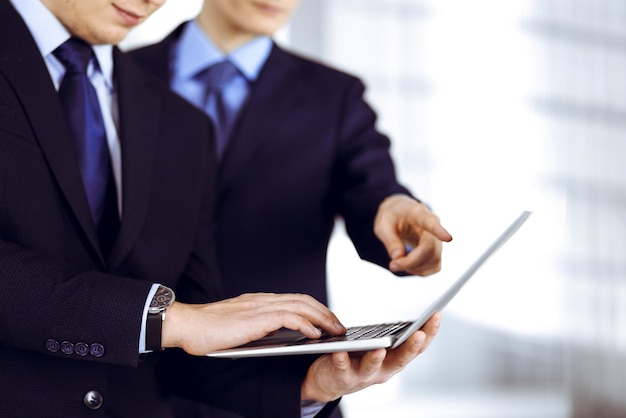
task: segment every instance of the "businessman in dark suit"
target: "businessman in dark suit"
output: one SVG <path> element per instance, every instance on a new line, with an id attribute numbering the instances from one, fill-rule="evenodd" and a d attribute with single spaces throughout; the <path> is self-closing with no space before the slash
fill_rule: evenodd
<path id="1" fill-rule="evenodd" d="M 218 149 L 220 160 L 218 183 L 219 191 L 217 215 L 218 258 L 226 295 L 255 291 L 308 293 L 326 304 L 326 252 L 336 216 L 343 217 L 350 237 L 361 257 L 398 273 L 427 275 L 439 271 L 443 241 L 452 239 L 440 224 L 438 218 L 397 182 L 389 152 L 389 140 L 375 129 L 376 116 L 363 99 L 364 86 L 357 78 L 288 52 L 273 43 L 270 37 L 291 15 L 299 0 L 264 2 L 249 0 L 205 0 L 198 18 L 180 26 L 160 43 L 130 52 L 182 96 L 211 116 L 218 127 Z M 212 94 L 213 75 L 227 61 L 232 75 L 221 76 L 220 104 Z M 232 114 L 220 130 L 220 105 Z M 406 244 L 414 248 L 406 252 Z"/>
<path id="2" fill-rule="evenodd" d="M 251 291 L 304 292 L 326 303 L 325 271 L 327 246 L 336 216 L 341 216 L 361 257 L 399 273 L 427 275 L 440 270 L 441 242 L 452 239 L 433 214 L 397 182 L 388 150 L 390 140 L 375 130 L 376 116 L 363 99 L 364 85 L 354 77 L 286 51 L 268 38 L 290 15 L 298 0 L 274 2 L 276 9 L 266 13 L 254 0 L 206 0 L 198 18 L 182 25 L 158 44 L 135 50 L 130 53 L 200 109 L 205 95 L 194 92 L 192 83 L 203 86 L 201 61 L 211 64 L 227 57 L 236 65 L 239 80 L 233 78 L 235 102 L 240 97 L 227 138 L 220 150 L 219 193 L 217 215 L 218 254 L 226 295 Z M 244 94 L 239 87 L 242 82 L 248 86 Z M 407 253 L 405 243 L 415 248 Z"/>
<path id="3" fill-rule="evenodd" d="M 0 0 L 0 283 L 0 417 L 170 417 L 169 392 L 181 387 L 186 395 L 249 416 L 283 417 L 300 416 L 302 399 L 329 406 L 342 395 L 389 378 L 424 349 L 436 333 L 438 317 L 397 352 L 368 352 L 359 364 L 345 353 L 322 357 L 218 363 L 199 356 L 213 350 L 239 345 L 282 327 L 297 329 L 312 337 L 320 335 L 317 326 L 337 335 L 344 328 L 322 304 L 305 295 L 250 294 L 214 303 L 223 297 L 214 255 L 216 158 L 211 122 L 114 47 L 128 31 L 149 16 L 165 0 L 40 0 Z M 85 137 L 102 136 L 101 143 L 84 145 L 73 115 L 89 116 Z M 106 175 L 92 172 L 96 164 L 88 163 L 96 150 L 105 158 Z M 104 180 L 99 192 L 103 198 L 94 205 L 92 179 Z M 68 102 L 68 96 L 84 100 L 80 106 Z M 72 67 L 77 60 L 84 63 L 83 69 Z"/>

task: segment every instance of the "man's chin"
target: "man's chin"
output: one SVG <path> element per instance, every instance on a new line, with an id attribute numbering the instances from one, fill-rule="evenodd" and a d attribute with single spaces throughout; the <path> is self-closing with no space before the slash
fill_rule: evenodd
<path id="1" fill-rule="evenodd" d="M 103 45 L 107 44 L 116 45 L 123 41 L 129 33 L 131 29 L 125 28 L 117 28 L 104 32 L 83 36 L 77 35 L 87 42 L 93 45 Z"/>

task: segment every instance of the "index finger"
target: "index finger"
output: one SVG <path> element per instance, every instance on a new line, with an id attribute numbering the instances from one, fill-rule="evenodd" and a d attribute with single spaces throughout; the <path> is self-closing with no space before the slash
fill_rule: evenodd
<path id="1" fill-rule="evenodd" d="M 442 241 L 449 242 L 452 240 L 451 234 L 441 225 L 439 217 L 432 212 L 424 213 L 415 216 L 413 217 L 415 224 L 423 229 L 428 231 Z"/>
<path id="2" fill-rule="evenodd" d="M 273 301 L 260 308 L 270 311 L 281 311 L 295 314 L 310 323 L 332 335 L 342 335 L 346 330 L 337 317 L 329 308 L 311 296 L 304 294 L 273 294 Z"/>

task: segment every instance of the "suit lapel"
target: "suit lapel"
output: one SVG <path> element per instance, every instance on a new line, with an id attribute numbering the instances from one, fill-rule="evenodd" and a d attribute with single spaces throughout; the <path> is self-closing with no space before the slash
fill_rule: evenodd
<path id="1" fill-rule="evenodd" d="M 50 80 L 48 70 L 30 33 L 19 15 L 7 1 L 1 1 L 0 6 L 0 14 L 13 17 L 3 20 L 9 24 L 0 26 L 0 70 L 7 78 L 13 86 L 24 107 L 25 113 L 28 117 L 36 137 L 53 174 L 70 207 L 92 246 L 102 262 L 102 256 L 99 246 L 96 230 L 91 215 L 83 185 L 75 149 L 58 94 Z M 24 74 L 24 68 L 29 68 L 30 74 Z"/>
<path id="2" fill-rule="evenodd" d="M 160 97 L 154 93 L 154 86 L 146 77 L 146 73 L 141 71 L 131 58 L 114 49 L 115 74 L 118 90 L 120 139 L 122 152 L 122 192 L 123 212 L 119 234 L 109 259 L 110 269 L 115 269 L 123 259 L 137 239 L 144 223 L 148 207 L 152 183 L 152 177 L 160 108 L 161 102 Z"/>
<path id="3" fill-rule="evenodd" d="M 253 158 L 258 149 L 272 139 L 268 137 L 285 123 L 285 116 L 298 96 L 298 92 L 305 81 L 294 60 L 286 53 L 278 47 L 274 45 L 271 53 L 258 78 L 252 87 L 249 98 L 239 114 L 231 137 L 228 142 L 222 158 L 221 175 L 226 175 L 231 166 L 236 165 L 233 169 L 238 171 L 239 167 L 246 166 L 248 161 Z"/>

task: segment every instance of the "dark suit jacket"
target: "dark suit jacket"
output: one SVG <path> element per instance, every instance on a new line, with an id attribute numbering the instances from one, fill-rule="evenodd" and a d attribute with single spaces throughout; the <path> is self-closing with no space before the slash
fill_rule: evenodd
<path id="1" fill-rule="evenodd" d="M 140 68 L 127 56 L 114 49 L 115 71 L 114 77 L 118 92 L 123 174 L 123 215 L 118 239 L 108 259 L 103 259 L 83 189 L 79 169 L 60 101 L 39 52 L 22 19 L 7 0 L 0 0 L 0 284 L 0 417 L 168 417 L 170 413 L 166 391 L 181 386 L 186 393 L 249 416 L 286 417 L 299 416 L 300 383 L 307 368 L 289 364 L 278 369 L 270 362 L 211 362 L 167 350 L 162 354 L 137 355 L 143 305 L 152 282 L 158 282 L 175 288 L 180 299 L 188 301 L 208 301 L 222 296 L 215 261 L 214 228 L 216 167 L 210 120 L 169 91 L 166 85 Z M 96 411 L 89 410 L 82 401 L 89 390 L 97 390 L 104 398 L 103 406 Z M 198 373 L 197 361 L 203 361 L 203 373 Z"/>
<path id="2" fill-rule="evenodd" d="M 349 234 L 360 256 L 386 268 L 390 260 L 383 246 L 373 233 L 374 218 L 379 205 L 384 198 L 394 193 L 409 193 L 396 180 L 393 165 L 388 152 L 389 140 L 375 129 L 376 115 L 363 99 L 364 86 L 357 78 L 288 52 L 275 45 L 241 112 L 220 164 L 217 218 L 218 256 L 226 294 L 233 295 L 251 291 L 298 292 L 310 294 L 326 303 L 326 254 L 329 240 L 336 216 L 343 217 Z M 181 32 L 182 25 L 160 43 L 131 53 L 164 80 L 169 80 L 169 58 L 172 45 Z"/>

